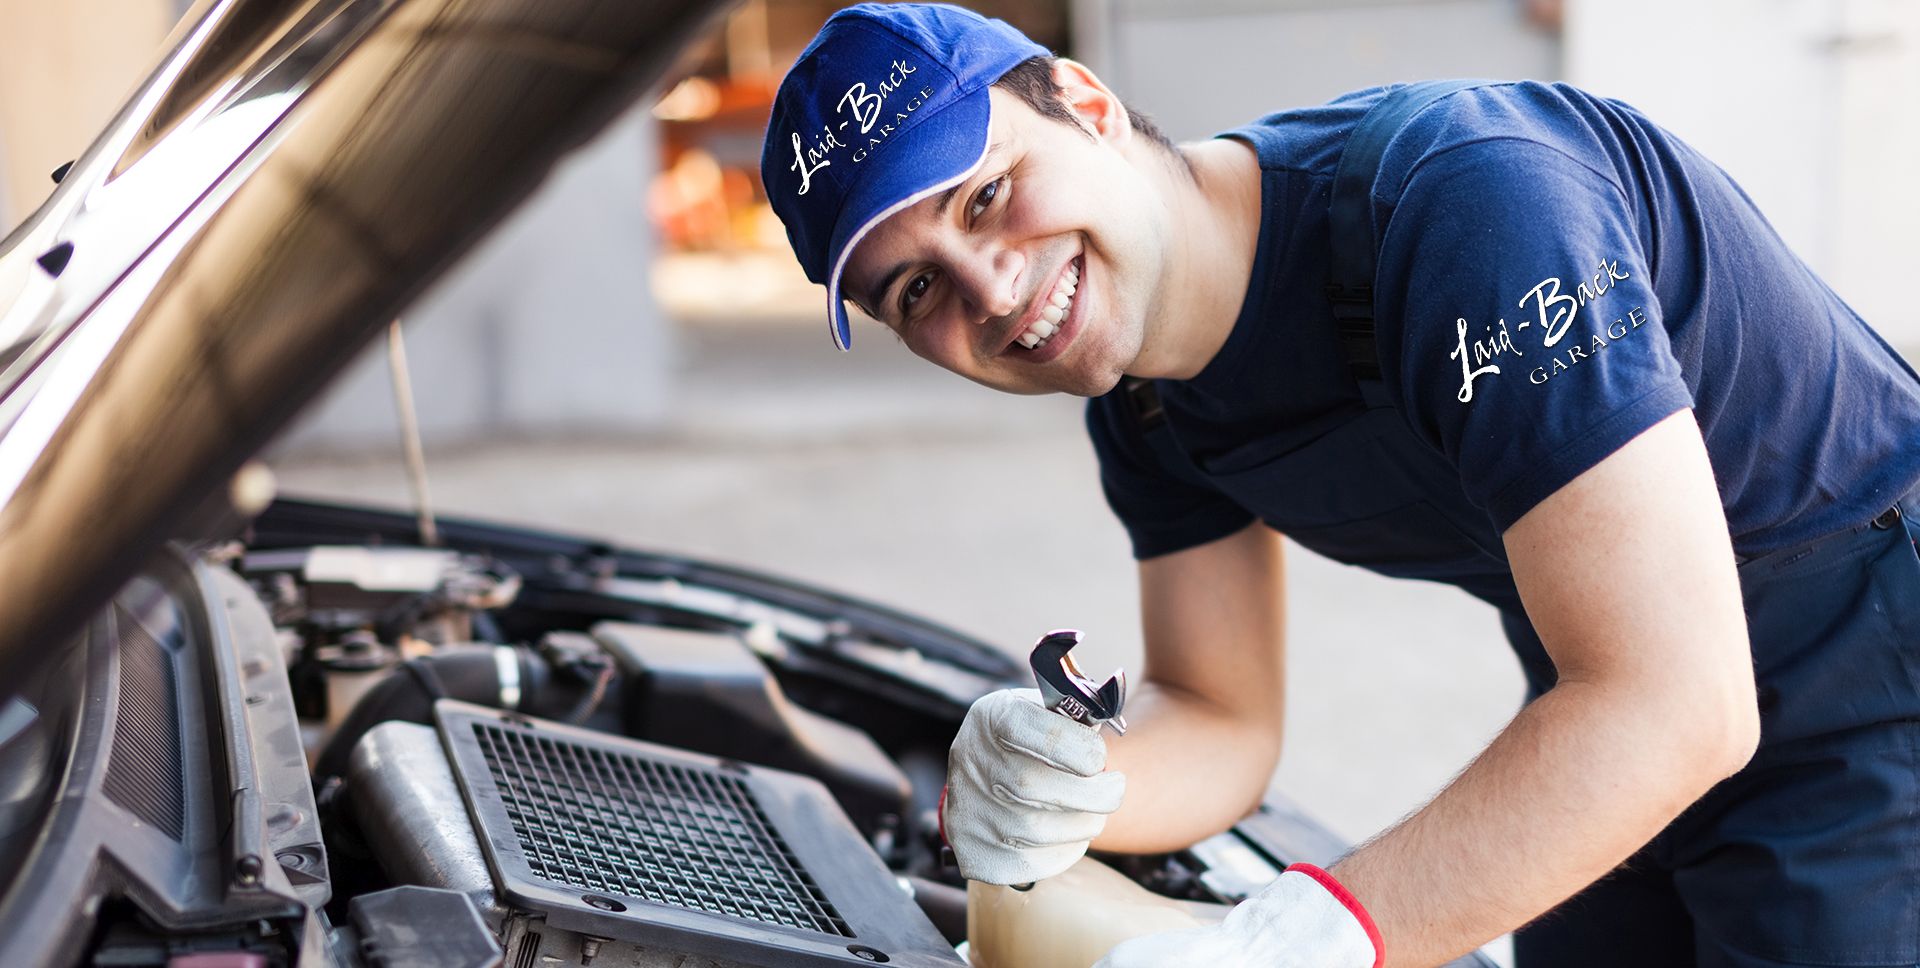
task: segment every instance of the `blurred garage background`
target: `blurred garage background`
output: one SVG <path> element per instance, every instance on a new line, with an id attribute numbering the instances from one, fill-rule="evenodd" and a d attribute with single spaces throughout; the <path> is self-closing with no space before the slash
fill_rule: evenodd
<path id="1" fill-rule="evenodd" d="M 745 0 L 686 58 L 673 83 L 556 171 L 543 191 L 407 316 L 408 355 L 437 510 L 593 533 L 788 574 L 919 612 L 1017 651 L 1050 627 L 1086 628 L 1097 667 L 1139 663 L 1133 564 L 1100 496 L 1077 400 L 1004 398 L 915 361 L 880 326 L 861 320 L 850 355 L 835 352 L 822 325 L 823 297 L 799 272 L 757 181 L 758 142 L 778 76 L 837 4 L 813 0 Z M 1799 252 L 1898 347 L 1920 346 L 1920 321 L 1905 297 L 1919 219 L 1920 0 L 997 0 L 974 4 L 1092 67 L 1177 138 L 1196 138 L 1272 111 L 1382 82 L 1444 76 L 1560 78 L 1632 103 L 1715 158 L 1739 180 Z M 1388 581 L 1297 552 L 1291 560 L 1289 746 L 1276 782 L 1341 834 L 1359 840 L 1415 807 L 1467 761 L 1516 708 L 1522 685 L 1488 609 L 1449 589 Z M 79 152 L 151 64 L 186 5 L 173 0 L 0 1 L 0 230 L 14 225 L 47 195 L 50 171 Z M 402 506 L 409 502 L 385 347 L 378 347 L 278 444 L 272 459 L 284 492 Z"/>

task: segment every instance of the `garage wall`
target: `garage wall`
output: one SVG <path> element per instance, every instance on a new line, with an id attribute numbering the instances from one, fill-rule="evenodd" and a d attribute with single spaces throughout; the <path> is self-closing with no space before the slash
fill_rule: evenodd
<path id="1" fill-rule="evenodd" d="M 408 312 L 403 324 L 418 418 L 429 448 L 506 437 L 622 434 L 655 426 L 668 414 L 675 355 L 672 332 L 653 296 L 646 272 L 658 247 L 642 203 L 656 157 L 655 123 L 642 106 L 559 166 L 538 192 Z M 384 340 L 379 340 L 282 439 L 277 453 L 344 452 L 392 447 L 399 438 Z"/>
<path id="2" fill-rule="evenodd" d="M 1698 0 L 1679 4 L 1658 0 L 1568 0 L 1567 55 L 1569 79 L 1601 93 L 1627 100 L 1707 154 L 1736 178 L 1783 236 L 1866 320 L 1912 357 L 1920 345 L 1920 319 L 1901 292 L 1920 250 L 1912 227 L 1920 223 L 1920 180 L 1913 177 L 1920 150 L 1920 6 L 1915 0 Z"/>
<path id="3" fill-rule="evenodd" d="M 180 12 L 172 0 L 0 0 L 0 236 L 33 210 L 52 192 L 51 171 L 80 154 L 160 56 L 161 45 Z"/>
<path id="4" fill-rule="evenodd" d="M 1383 83 L 1437 77 L 1558 78 L 1560 69 L 1558 37 L 1532 21 L 1514 0 L 1079 0 L 1074 5 L 1075 54 L 1098 72 L 1127 102 L 1151 114 L 1175 140 L 1199 138 L 1281 109 L 1320 102 L 1347 91 Z"/>

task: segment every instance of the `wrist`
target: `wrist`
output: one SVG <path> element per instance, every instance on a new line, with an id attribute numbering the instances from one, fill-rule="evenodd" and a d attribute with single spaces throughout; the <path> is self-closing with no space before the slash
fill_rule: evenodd
<path id="1" fill-rule="evenodd" d="M 1299 874 L 1310 878 L 1349 914 L 1364 933 L 1373 950 L 1374 958 L 1371 968 L 1382 968 L 1385 962 L 1383 940 L 1370 914 L 1356 896 L 1329 872 L 1313 864 L 1298 863 L 1288 866 L 1283 874 Z"/>

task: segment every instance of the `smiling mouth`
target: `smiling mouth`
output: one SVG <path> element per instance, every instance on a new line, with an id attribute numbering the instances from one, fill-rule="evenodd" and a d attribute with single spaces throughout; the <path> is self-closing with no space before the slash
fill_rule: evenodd
<path id="1" fill-rule="evenodd" d="M 1040 349 L 1060 331 L 1070 311 L 1078 288 L 1082 263 L 1077 255 L 1062 273 L 1040 312 L 1028 327 L 1015 337 L 1009 349 L 1016 347 L 1028 351 Z"/>

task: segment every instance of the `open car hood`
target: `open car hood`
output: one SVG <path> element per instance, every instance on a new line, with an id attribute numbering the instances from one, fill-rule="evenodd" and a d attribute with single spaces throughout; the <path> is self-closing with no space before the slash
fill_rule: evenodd
<path id="1" fill-rule="evenodd" d="M 401 309 L 539 184 L 558 158 L 609 122 L 663 74 L 685 42 L 725 4 L 713 0 L 201 0 L 176 31 L 168 55 L 35 215 L 0 243 L 0 588 L 0 683 L 14 683 L 172 536 Z"/>

